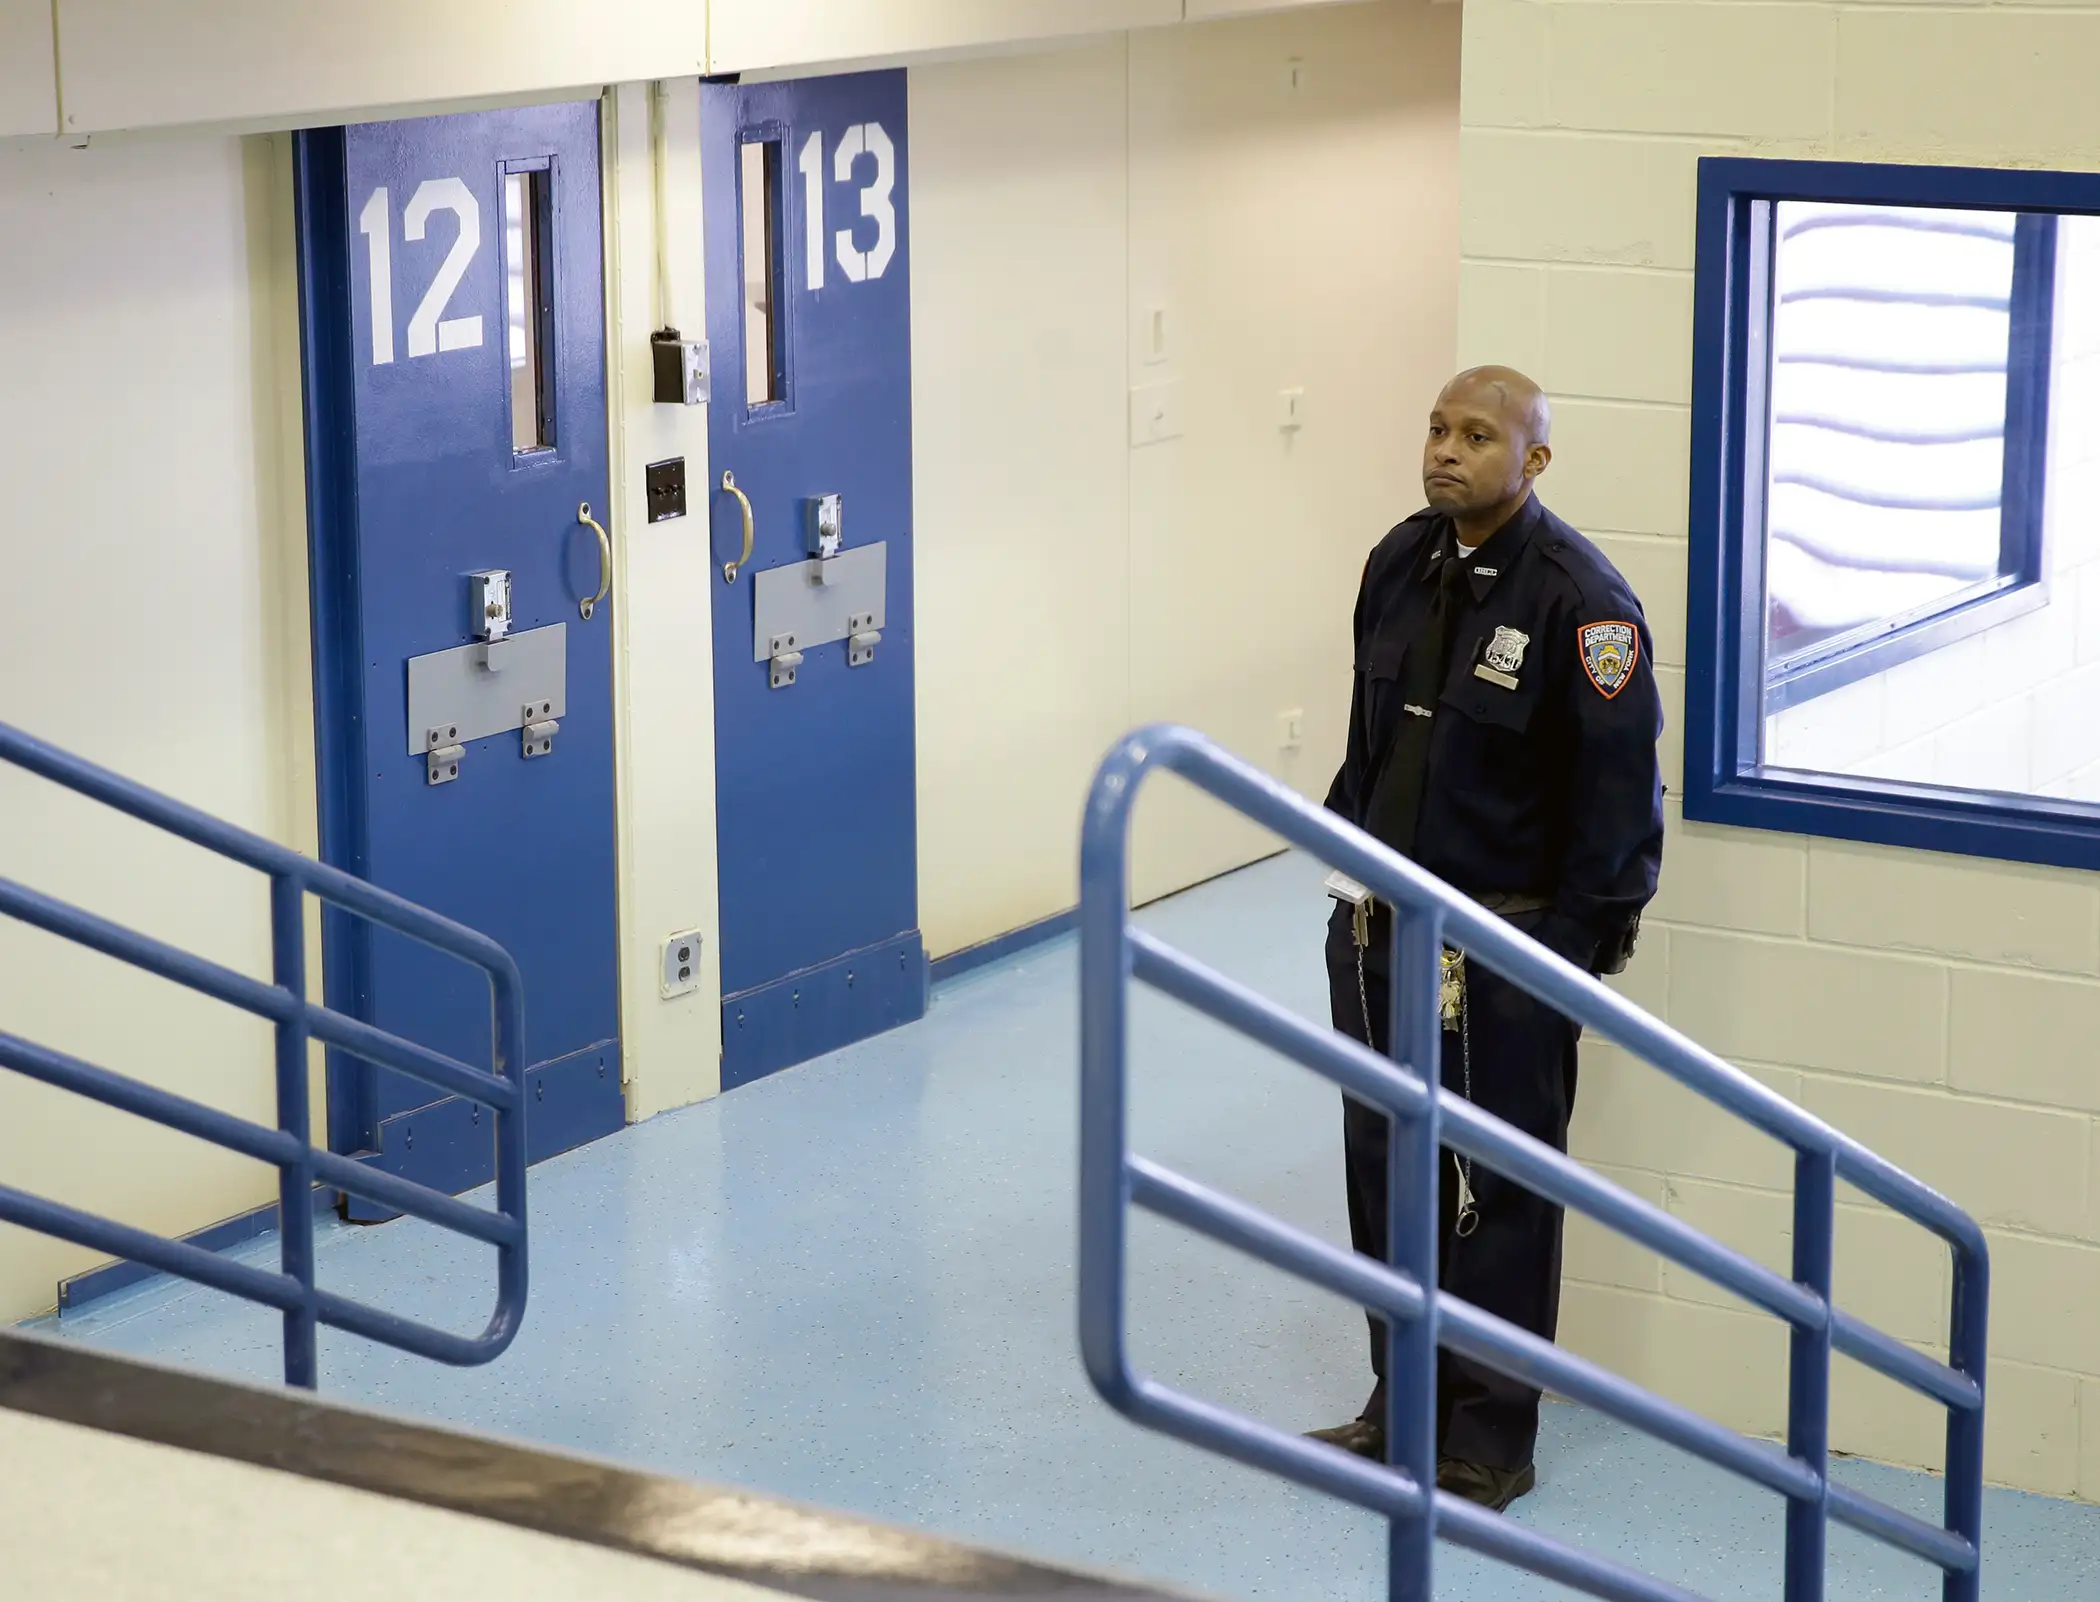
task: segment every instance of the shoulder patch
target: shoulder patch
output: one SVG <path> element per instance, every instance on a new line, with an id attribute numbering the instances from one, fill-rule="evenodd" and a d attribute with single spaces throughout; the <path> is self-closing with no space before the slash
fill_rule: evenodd
<path id="1" fill-rule="evenodd" d="M 1632 678 L 1639 651 L 1639 631 L 1632 623 L 1624 621 L 1605 621 L 1585 625 L 1578 630 L 1578 644 L 1583 667 L 1594 687 L 1607 699 L 1615 697 Z"/>

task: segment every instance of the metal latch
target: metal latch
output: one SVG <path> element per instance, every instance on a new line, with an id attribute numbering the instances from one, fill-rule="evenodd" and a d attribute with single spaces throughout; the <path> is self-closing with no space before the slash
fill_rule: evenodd
<path id="1" fill-rule="evenodd" d="M 848 667 L 860 667 L 872 661 L 874 650 L 881 637 L 879 630 L 873 628 L 875 615 L 871 612 L 853 615 L 848 619 Z"/>
<path id="2" fill-rule="evenodd" d="M 521 710 L 522 756 L 529 759 L 551 754 L 553 739 L 558 730 L 558 720 L 553 718 L 551 700 L 525 704 Z"/>
<path id="3" fill-rule="evenodd" d="M 489 642 L 501 641 L 509 634 L 512 621 L 512 574 L 507 570 L 488 570 L 469 574 L 472 632 L 478 639 Z"/>
<path id="4" fill-rule="evenodd" d="M 792 632 L 771 636 L 769 655 L 769 687 L 775 690 L 794 685 L 803 656 L 796 644 L 796 636 Z"/>
<path id="5" fill-rule="evenodd" d="M 449 783 L 457 779 L 465 747 L 459 742 L 457 725 L 447 725 L 426 730 L 426 783 L 432 786 Z"/>
<path id="6" fill-rule="evenodd" d="M 469 574 L 472 631 L 480 642 L 477 652 L 478 663 L 489 672 L 500 672 L 515 648 L 509 637 L 512 620 L 512 574 L 506 570 L 491 570 Z"/>
<path id="7" fill-rule="evenodd" d="M 814 560 L 812 580 L 819 585 L 830 583 L 830 564 L 842 549 L 843 529 L 842 497 L 837 494 L 827 494 L 815 498 L 809 503 L 809 551 Z"/>

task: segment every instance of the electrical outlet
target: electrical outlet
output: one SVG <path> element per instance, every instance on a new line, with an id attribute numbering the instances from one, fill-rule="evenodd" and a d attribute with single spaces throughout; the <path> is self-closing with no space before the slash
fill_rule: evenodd
<path id="1" fill-rule="evenodd" d="M 1291 709 L 1278 714 L 1278 742 L 1281 749 L 1296 750 L 1302 748 L 1304 729 L 1304 709 Z"/>
<path id="2" fill-rule="evenodd" d="M 701 936 L 696 930 L 672 935 L 664 942 L 662 950 L 661 995 L 666 999 L 697 991 L 700 985 Z"/>

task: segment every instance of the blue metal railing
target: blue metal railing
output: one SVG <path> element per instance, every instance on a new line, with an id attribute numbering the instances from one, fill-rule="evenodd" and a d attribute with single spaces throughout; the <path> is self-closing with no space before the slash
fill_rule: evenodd
<path id="1" fill-rule="evenodd" d="M 1081 1029 L 1080 1340 L 1089 1378 L 1106 1401 L 1139 1423 L 1382 1513 L 1390 1520 L 1390 1594 L 1395 1602 L 1428 1602 L 1437 1536 L 1617 1602 L 1697 1602 L 1684 1590 L 1559 1542 L 1434 1489 L 1435 1362 L 1438 1345 L 1591 1407 L 1786 1497 L 1786 1602 L 1822 1599 L 1827 1522 L 1830 1517 L 1939 1566 L 1945 1602 L 1978 1602 L 1988 1265 L 1981 1229 L 1946 1199 L 1670 1029 L 1389 849 L 1185 728 L 1157 724 L 1129 735 L 1104 758 L 1089 795 L 1082 828 L 1080 925 Z M 1437 1274 L 1437 1167 L 1441 1143 L 1705 1276 L 1791 1325 L 1789 1432 L 1784 1450 L 1743 1437 L 1434 1288 Z M 1438 1087 L 1440 952 L 1447 943 L 1796 1151 L 1793 1276 L 1782 1277 Z M 1263 1043 L 1389 1114 L 1390 1266 L 1342 1250 L 1130 1152 L 1127 1131 L 1127 1011 L 1133 976 Z M 1130 817 L 1144 777 L 1164 767 L 1288 842 L 1357 879 L 1394 909 L 1392 1060 L 1276 1006 L 1131 925 L 1127 897 Z M 1383 1315 L 1387 1332 L 1389 1468 L 1283 1432 L 1172 1389 L 1134 1371 L 1125 1342 L 1127 1209 L 1134 1203 Z M 1836 1308 L 1831 1299 L 1835 1191 L 1839 1178 L 1943 1237 L 1954 1251 L 1950 1368 Z M 1829 1371 L 1837 1350 L 1948 1408 L 1944 1527 L 1925 1523 L 1828 1478 Z"/>
<path id="2" fill-rule="evenodd" d="M 521 1091 L 522 991 L 516 963 L 497 942 L 339 870 L 320 864 L 0 724 L 0 759 L 270 877 L 273 982 L 266 984 L 0 877 L 0 913 L 274 1022 L 278 1128 L 268 1128 L 0 1031 L 0 1066 L 279 1168 L 280 1270 L 274 1273 L 0 1184 L 0 1220 L 63 1239 L 282 1310 L 286 1383 L 312 1388 L 317 1378 L 317 1326 L 324 1324 L 455 1366 L 487 1363 L 507 1348 L 519 1328 L 527 1297 L 525 1102 Z M 311 1144 L 308 1058 L 312 1039 L 494 1109 L 496 1209 L 488 1211 Z M 492 994 L 492 1071 L 476 1068 L 310 1002 L 306 995 L 304 898 L 307 894 L 486 971 Z M 496 1247 L 498 1291 L 494 1313 L 479 1336 L 456 1335 L 323 1291 L 315 1285 L 313 1186 L 329 1185 Z"/>

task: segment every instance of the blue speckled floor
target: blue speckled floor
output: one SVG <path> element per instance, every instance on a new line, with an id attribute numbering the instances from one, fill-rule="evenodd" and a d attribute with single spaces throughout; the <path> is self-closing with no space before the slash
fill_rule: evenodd
<path id="1" fill-rule="evenodd" d="M 1151 1577 L 1228 1598 L 1380 1598 L 1382 1528 L 1366 1515 L 1135 1429 L 1091 1396 L 1078 1365 L 1073 1316 L 1075 1065 L 1074 951 L 1068 938 L 943 985 L 926 1022 L 641 1126 L 533 1171 L 533 1295 L 523 1333 L 507 1356 L 484 1371 L 451 1371 L 322 1333 L 325 1393 L 703 1479 L 739 1483 L 1039 1555 Z M 1140 1216 L 1133 1247 L 1133 1344 L 1160 1375 L 1295 1429 L 1338 1421 L 1358 1407 L 1367 1383 L 1361 1322 L 1343 1305 Z M 1142 998 L 1135 1018 L 1136 1147 L 1338 1240 L 1345 1240 L 1336 1094 L 1157 998 Z M 1541 1487 L 1516 1516 L 1685 1584 L 1716 1602 L 1780 1596 L 1779 1502 L 1577 1409 L 1550 1407 L 1540 1452 Z M 1318 872 L 1283 857 L 1150 908 L 1146 923 L 1207 961 L 1323 1018 Z M 62 1332 L 118 1350 L 265 1381 L 279 1375 L 275 1318 L 203 1291 L 158 1282 L 66 1318 Z M 482 1251 L 411 1222 L 324 1232 L 323 1283 L 462 1330 L 477 1327 L 491 1290 Z M 2100 1509 L 1993 1492 L 1988 1512 L 1985 1596 L 1999 1602 L 2100 1596 Z M 1922 1565 L 1834 1529 L 1831 1602 L 1938 1597 L 1938 1579 Z M 1446 1548 L 1438 1570 L 1440 1597 L 1512 1602 L 1567 1593 Z M 1923 1477 L 1852 1463 L 1844 1477 L 1930 1517 L 1938 1488 Z"/>

